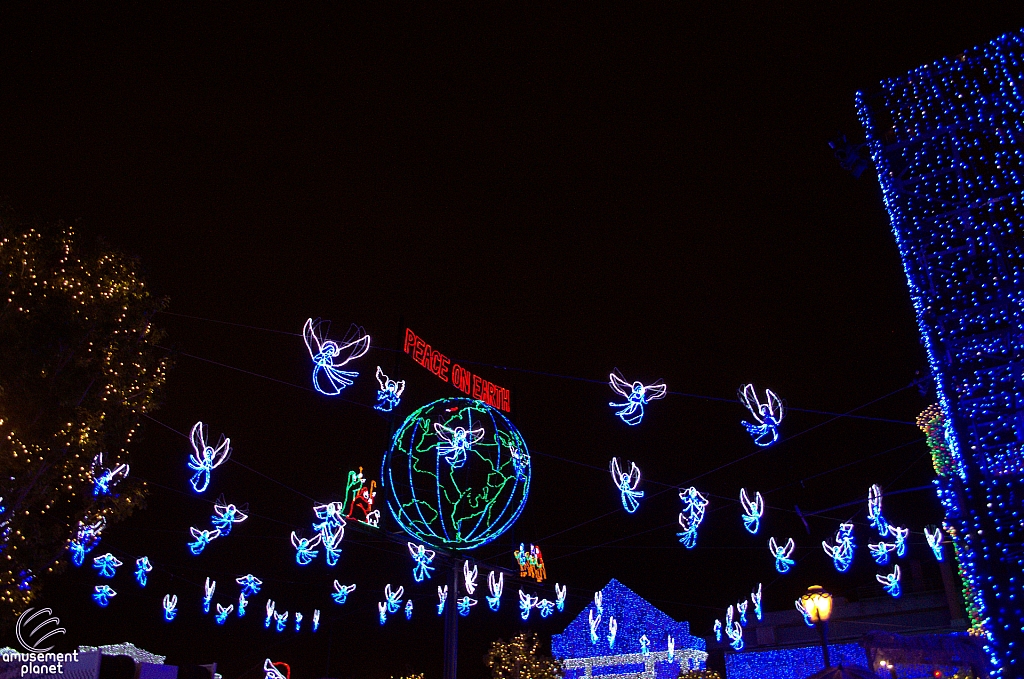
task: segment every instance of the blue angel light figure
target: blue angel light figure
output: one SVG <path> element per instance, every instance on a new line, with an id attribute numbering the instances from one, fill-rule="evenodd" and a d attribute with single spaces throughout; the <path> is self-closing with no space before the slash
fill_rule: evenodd
<path id="1" fill-rule="evenodd" d="M 629 473 L 622 473 L 617 456 L 613 457 L 610 464 L 610 470 L 613 481 L 620 492 L 621 502 L 628 513 L 635 513 L 639 506 L 639 499 L 644 497 L 644 491 L 636 490 L 641 480 L 641 473 L 635 463 L 629 462 L 631 466 Z"/>
<path id="2" fill-rule="evenodd" d="M 900 582 L 901 574 L 899 565 L 895 565 L 893 573 L 889 574 L 876 574 L 876 580 L 884 586 L 884 590 L 893 597 L 897 598 L 901 595 Z"/>
<path id="3" fill-rule="evenodd" d="M 889 535 L 891 528 L 882 514 L 882 490 L 877 484 L 873 484 L 869 489 L 868 496 L 868 518 L 873 528 L 876 529 L 881 537 L 885 537 Z"/>
<path id="4" fill-rule="evenodd" d="M 558 611 L 560 612 L 564 611 L 565 601 L 567 590 L 567 586 L 561 586 L 557 583 L 555 584 L 556 600 L 556 606 Z"/>
<path id="5" fill-rule="evenodd" d="M 235 582 L 241 586 L 243 594 L 248 597 L 252 597 L 259 593 L 262 585 L 262 581 L 251 574 L 246 575 L 235 579 Z"/>
<path id="6" fill-rule="evenodd" d="M 289 615 L 289 611 L 286 611 L 282 613 L 274 613 L 275 623 L 275 628 L 277 632 L 283 632 L 286 626 Z"/>
<path id="7" fill-rule="evenodd" d="M 756 423 L 741 422 L 758 446 L 765 447 L 770 446 L 779 439 L 779 426 L 785 415 L 784 404 L 775 393 L 768 389 L 765 390 L 766 401 L 761 403 L 752 384 L 745 384 L 738 391 L 739 401 L 750 411 Z"/>
<path id="8" fill-rule="evenodd" d="M 639 641 L 641 648 L 641 655 L 646 656 L 650 656 L 650 641 L 646 634 L 642 634 Z"/>
<path id="9" fill-rule="evenodd" d="M 886 565 L 889 561 L 889 554 L 896 549 L 896 544 L 883 542 L 875 544 L 868 543 L 868 547 L 872 557 L 878 565 Z"/>
<path id="10" fill-rule="evenodd" d="M 112 578 L 116 575 L 116 569 L 122 565 L 122 562 L 120 561 L 109 552 L 93 559 L 94 567 L 99 570 L 99 577 Z"/>
<path id="11" fill-rule="evenodd" d="M 795 563 L 794 559 L 789 558 L 795 549 L 795 544 L 792 538 L 789 538 L 785 545 L 779 546 L 773 536 L 769 541 L 769 549 L 775 559 L 775 564 L 776 570 L 780 573 L 787 573 Z"/>
<path id="12" fill-rule="evenodd" d="M 90 475 L 93 481 L 93 492 L 95 497 L 111 495 L 111 488 L 124 478 L 128 477 L 130 470 L 129 464 L 125 463 L 119 465 L 112 469 L 104 467 L 104 453 L 99 453 L 94 457 Z"/>
<path id="13" fill-rule="evenodd" d="M 205 581 L 204 587 L 203 608 L 204 614 L 208 614 L 210 611 L 210 607 L 216 587 L 216 581 L 211 581 L 208 576 Z"/>
<path id="14" fill-rule="evenodd" d="M 301 630 L 301 625 L 303 618 L 302 613 L 297 611 L 294 616 L 294 623 L 295 627 L 294 628 L 297 633 Z"/>
<path id="15" fill-rule="evenodd" d="M 296 562 L 300 565 L 308 565 L 320 553 L 314 548 L 321 544 L 321 535 L 317 534 L 312 538 L 301 538 L 293 531 L 291 534 L 291 543 L 296 550 Z"/>
<path id="16" fill-rule="evenodd" d="M 437 588 L 439 602 L 437 605 L 437 610 L 439 616 L 443 613 L 445 607 L 448 594 L 448 586 L 444 585 Z"/>
<path id="17" fill-rule="evenodd" d="M 407 620 L 411 620 L 412 615 L 413 611 L 413 603 L 412 599 L 407 599 L 405 606 L 405 615 Z"/>
<path id="18" fill-rule="evenodd" d="M 745 600 L 736 604 L 736 609 L 739 614 L 740 620 L 741 625 L 746 625 L 747 621 L 746 614 L 748 606 L 748 602 Z"/>
<path id="19" fill-rule="evenodd" d="M 144 587 L 147 585 L 148 579 L 147 574 L 152 570 L 152 566 L 147 556 L 144 556 L 136 560 L 136 565 L 135 576 L 140 586 Z"/>
<path id="20" fill-rule="evenodd" d="M 450 428 L 434 422 L 434 429 L 436 434 L 443 442 L 436 445 L 436 450 L 439 456 L 443 456 L 452 469 L 458 469 L 466 463 L 467 452 L 472 451 L 472 446 L 481 440 L 485 434 L 484 428 L 469 430 L 462 427 Z"/>
<path id="21" fill-rule="evenodd" d="M 345 604 L 347 600 L 347 596 L 353 592 L 356 588 L 356 584 L 348 585 L 342 585 L 335 579 L 333 584 L 335 591 L 331 596 L 334 601 L 338 604 Z"/>
<path id="22" fill-rule="evenodd" d="M 542 618 L 547 618 L 555 611 L 555 603 L 547 599 L 542 599 L 537 602 L 537 607 Z"/>
<path id="23" fill-rule="evenodd" d="M 909 534 L 909 529 L 905 527 L 901 527 L 891 526 L 890 529 L 894 537 L 895 545 L 895 550 L 898 557 L 905 557 L 907 546 L 907 538 Z"/>
<path id="24" fill-rule="evenodd" d="M 730 640 L 730 645 L 735 651 L 739 651 L 744 648 L 743 633 L 743 628 L 739 622 L 734 622 L 731 626 L 725 629 L 726 634 Z"/>
<path id="25" fill-rule="evenodd" d="M 614 616 L 610 616 L 608 626 L 609 633 L 608 635 L 609 649 L 613 648 L 617 633 L 617 622 Z"/>
<path id="26" fill-rule="evenodd" d="M 312 629 L 314 633 L 318 631 L 319 626 L 320 622 L 320 612 L 319 608 L 314 610 L 312 625 Z"/>
<path id="27" fill-rule="evenodd" d="M 163 598 L 162 606 L 163 605 L 165 621 L 169 622 L 174 620 L 177 612 L 177 595 L 168 595 Z"/>
<path id="28" fill-rule="evenodd" d="M 266 610 L 266 615 L 264 623 L 265 628 L 269 629 L 273 620 L 275 616 L 275 607 L 276 605 L 274 601 L 268 599 L 265 606 Z"/>
<path id="29" fill-rule="evenodd" d="M 405 386 L 405 380 L 397 381 L 393 380 L 384 374 L 380 366 L 377 366 L 376 377 L 380 387 L 377 393 L 377 402 L 373 407 L 382 412 L 389 412 L 399 405 Z"/>
<path id="30" fill-rule="evenodd" d="M 416 582 L 421 582 L 425 579 L 429 579 L 434 568 L 429 565 L 435 559 L 435 552 L 431 550 L 426 549 L 424 545 L 416 545 L 412 542 L 408 542 L 408 549 L 415 563 L 413 571 L 413 577 Z"/>
<path id="31" fill-rule="evenodd" d="M 464 617 L 469 615 L 472 606 L 477 605 L 477 600 L 473 599 L 468 596 L 464 596 L 456 601 L 459 615 Z"/>
<path id="32" fill-rule="evenodd" d="M 674 638 L 670 635 L 668 635 L 667 640 L 667 655 L 669 663 L 674 663 L 675 645 Z"/>
<path id="33" fill-rule="evenodd" d="M 717 642 L 721 642 L 722 630 L 722 624 L 720 619 L 716 619 L 714 623 L 714 628 L 713 626 L 715 636 Z"/>
<path id="34" fill-rule="evenodd" d="M 525 621 L 529 618 L 531 610 L 536 607 L 539 602 L 539 597 L 524 593 L 520 588 L 519 593 L 521 619 Z"/>
<path id="35" fill-rule="evenodd" d="M 109 585 L 99 585 L 94 588 L 93 598 L 100 607 L 105 607 L 109 604 L 109 600 L 118 594 Z"/>
<path id="36" fill-rule="evenodd" d="M 84 561 L 85 555 L 93 550 L 100 543 L 100 535 L 106 525 L 106 517 L 100 516 L 97 521 L 91 524 L 86 524 L 80 521 L 76 533 L 76 537 L 69 542 L 69 550 L 72 562 L 76 566 L 81 566 Z"/>
<path id="37" fill-rule="evenodd" d="M 942 539 L 942 530 L 937 526 L 925 526 L 924 532 L 926 540 L 938 562 L 943 560 Z"/>
<path id="38" fill-rule="evenodd" d="M 338 526 L 333 532 L 321 533 L 325 550 L 325 555 L 328 566 L 333 567 L 338 563 L 341 553 L 340 545 L 344 534 L 344 526 Z"/>
<path id="39" fill-rule="evenodd" d="M 234 609 L 234 604 L 229 604 L 225 609 L 219 602 L 216 606 L 216 612 L 215 617 L 217 625 L 223 625 L 230 614 Z"/>
<path id="40" fill-rule="evenodd" d="M 650 385 L 644 385 L 637 380 L 631 384 L 625 380 L 616 371 L 609 374 L 609 386 L 617 393 L 627 399 L 624 403 L 609 402 L 609 406 L 620 409 L 615 414 L 628 425 L 634 426 L 640 423 L 644 415 L 644 407 L 651 401 L 663 398 L 667 392 L 667 385 L 656 382 Z"/>
<path id="41" fill-rule="evenodd" d="M 679 496 L 682 503 L 682 511 L 679 516 L 679 524 L 682 529 L 677 535 L 684 547 L 691 549 L 696 546 L 698 529 L 704 518 L 706 507 L 709 502 L 694 486 L 679 492 Z"/>
<path id="42" fill-rule="evenodd" d="M 194 527 L 190 527 L 190 532 L 195 541 L 188 543 L 189 549 L 193 555 L 197 555 L 201 554 L 209 543 L 220 536 L 220 531 L 216 529 L 212 530 L 201 530 Z"/>
<path id="43" fill-rule="evenodd" d="M 491 571 L 488 575 L 488 587 L 491 595 L 485 597 L 489 608 L 493 611 L 498 611 L 500 606 L 500 601 L 503 590 L 503 573 L 499 572 L 497 578 L 495 578 L 495 571 Z"/>
<path id="44" fill-rule="evenodd" d="M 745 488 L 741 488 L 740 496 L 740 500 L 743 511 L 743 520 L 745 529 L 752 534 L 756 534 L 759 529 L 759 523 L 764 511 L 763 496 L 757 491 L 752 502 L 746 492 Z"/>
<path id="45" fill-rule="evenodd" d="M 382 625 L 386 624 L 388 612 L 388 608 L 386 602 L 378 602 L 379 620 L 380 624 Z"/>
<path id="46" fill-rule="evenodd" d="M 225 503 L 223 494 L 214 505 L 214 515 L 211 517 L 213 526 L 220 531 L 220 536 L 227 536 L 235 523 L 240 523 L 244 521 L 248 518 L 248 504 L 237 507 L 233 504 Z"/>
<path id="47" fill-rule="evenodd" d="M 402 598 L 404 595 L 404 587 L 400 586 L 396 590 L 392 590 L 391 585 L 387 584 L 384 591 L 388 612 L 392 614 L 396 613 L 401 606 Z"/>
<path id="48" fill-rule="evenodd" d="M 825 541 L 822 542 L 822 547 L 828 557 L 832 559 L 835 567 L 838 572 L 845 572 L 850 568 L 854 555 L 854 551 L 853 524 L 845 523 L 840 525 L 840 527 L 836 534 L 834 546 Z"/>
<path id="49" fill-rule="evenodd" d="M 751 602 L 753 603 L 755 616 L 759 622 L 762 618 L 762 610 L 761 606 L 762 590 L 762 584 L 759 582 L 758 588 L 751 593 Z"/>
<path id="50" fill-rule="evenodd" d="M 228 459 L 231 453 L 230 438 L 225 438 L 222 433 L 216 448 L 207 445 L 208 429 L 201 421 L 195 424 L 190 433 L 190 439 L 193 449 L 193 453 L 186 465 L 195 472 L 190 481 L 195 492 L 201 493 L 206 490 L 210 482 L 212 470 L 218 467 Z"/>
<path id="51" fill-rule="evenodd" d="M 309 318 L 303 326 L 303 338 L 314 363 L 312 378 L 315 389 L 326 396 L 336 396 L 345 388 L 352 385 L 359 373 L 339 369 L 351 361 L 364 355 L 369 350 L 371 339 L 360 326 L 352 325 L 340 344 L 332 340 L 323 339 L 329 330 L 330 323 Z"/>
<path id="52" fill-rule="evenodd" d="M 602 615 L 599 613 L 595 618 L 593 609 L 588 611 L 588 617 L 590 632 L 591 643 L 595 645 L 598 643 L 599 637 L 597 633 L 597 630 L 601 620 Z"/>
<path id="53" fill-rule="evenodd" d="M 246 608 L 248 604 L 248 600 L 246 597 L 244 592 L 240 592 L 238 602 L 238 606 L 237 611 L 238 617 L 244 617 L 246 612 Z"/>

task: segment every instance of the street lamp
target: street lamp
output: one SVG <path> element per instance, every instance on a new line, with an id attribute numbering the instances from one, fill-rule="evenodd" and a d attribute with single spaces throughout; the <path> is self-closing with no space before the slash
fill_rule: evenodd
<path id="1" fill-rule="evenodd" d="M 800 601 L 806 615 L 821 631 L 823 658 L 825 669 L 831 666 L 830 662 L 827 638 L 827 624 L 831 615 L 833 602 L 831 594 L 827 592 L 820 586 L 815 585 L 808 588 L 807 593 L 801 596 Z"/>

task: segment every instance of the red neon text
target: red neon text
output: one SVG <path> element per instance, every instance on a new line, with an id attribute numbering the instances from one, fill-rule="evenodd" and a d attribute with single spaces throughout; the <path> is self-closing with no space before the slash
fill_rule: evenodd
<path id="1" fill-rule="evenodd" d="M 452 364 L 449 358 L 426 343 L 408 327 L 405 332 L 404 347 L 405 353 L 410 354 L 413 360 L 446 382 L 450 382 L 458 389 L 473 398 L 505 412 L 510 412 L 510 391 L 474 374 L 458 364 Z"/>

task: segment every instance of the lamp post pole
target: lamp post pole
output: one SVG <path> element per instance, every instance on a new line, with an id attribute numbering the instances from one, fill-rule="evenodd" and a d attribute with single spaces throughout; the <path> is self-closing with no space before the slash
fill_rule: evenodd
<path id="1" fill-rule="evenodd" d="M 821 634 L 822 642 L 821 641 L 822 646 L 823 660 L 825 669 L 831 667 L 828 645 L 827 635 L 828 629 L 828 622 L 824 620 L 818 622 Z"/>

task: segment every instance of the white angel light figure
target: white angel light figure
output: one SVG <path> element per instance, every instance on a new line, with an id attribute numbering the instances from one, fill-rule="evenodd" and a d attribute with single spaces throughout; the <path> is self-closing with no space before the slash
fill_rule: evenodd
<path id="1" fill-rule="evenodd" d="M 234 524 L 244 522 L 248 517 L 248 504 L 237 507 L 233 504 L 226 503 L 222 494 L 214 506 L 214 514 L 211 518 L 213 526 L 220 531 L 221 536 L 227 536 L 230 532 Z"/>
<path id="2" fill-rule="evenodd" d="M 476 582 L 478 577 L 478 566 L 474 565 L 471 570 L 468 560 L 464 562 L 464 575 L 465 587 L 469 595 L 470 594 L 474 594 L 477 586 Z"/>
<path id="3" fill-rule="evenodd" d="M 287 623 L 289 615 L 289 611 L 285 611 L 282 613 L 274 613 L 275 623 L 275 628 L 277 632 L 283 632 Z"/>
<path id="4" fill-rule="evenodd" d="M 266 610 L 266 615 L 264 624 L 265 628 L 269 628 L 275 616 L 275 609 L 276 603 L 272 600 L 268 599 L 265 606 Z"/>
<path id="5" fill-rule="evenodd" d="M 204 492 L 209 484 L 212 470 L 224 463 L 229 457 L 231 452 L 230 439 L 221 435 L 217 447 L 212 447 L 207 444 L 208 436 L 208 428 L 200 421 L 195 424 L 190 433 L 190 440 L 194 451 L 188 462 L 188 467 L 195 472 L 190 481 L 195 492 L 200 493 Z"/>
<path id="6" fill-rule="evenodd" d="M 177 595 L 166 594 L 162 602 L 163 606 L 165 620 L 169 622 L 174 620 L 177 612 Z"/>
<path id="7" fill-rule="evenodd" d="M 356 584 L 348 585 L 342 585 L 335 579 L 333 584 L 335 591 L 331 596 L 334 601 L 338 604 L 345 604 L 347 600 L 347 596 L 353 592 L 356 588 Z"/>
<path id="8" fill-rule="evenodd" d="M 620 492 L 621 502 L 628 513 L 634 513 L 639 508 L 639 499 L 644 496 L 644 491 L 637 491 L 641 478 L 641 473 L 635 463 L 629 462 L 631 466 L 629 473 L 622 473 L 617 456 L 613 457 L 610 464 L 610 470 L 613 481 Z"/>
<path id="9" fill-rule="evenodd" d="M 869 543 L 868 546 L 870 553 L 872 557 L 878 565 L 887 565 L 890 559 L 889 553 L 897 549 L 897 545 L 894 543 L 888 543 L 881 541 L 876 544 Z"/>
<path id="10" fill-rule="evenodd" d="M 742 420 L 743 425 L 754 439 L 755 443 L 759 446 L 764 447 L 770 446 L 779 439 L 779 426 L 785 415 L 784 405 L 777 395 L 769 389 L 765 389 L 766 399 L 765 403 L 760 402 L 752 384 L 745 384 L 738 391 L 738 399 L 751 413 L 756 423 L 756 425 Z"/>
<path id="11" fill-rule="evenodd" d="M 434 568 L 430 565 L 433 561 L 436 555 L 435 551 L 426 549 L 424 545 L 417 545 L 409 541 L 407 544 L 411 556 L 415 563 L 413 574 L 415 582 L 421 582 L 425 579 L 429 579 Z"/>
<path id="12" fill-rule="evenodd" d="M 679 492 L 683 510 L 679 515 L 679 524 L 682 529 L 677 535 L 684 547 L 691 549 L 696 546 L 697 538 L 697 531 L 704 518 L 706 507 L 709 502 L 695 487 L 690 487 Z"/>
<path id="13" fill-rule="evenodd" d="M 764 511 L 764 505 L 763 498 L 760 492 L 756 492 L 753 500 L 750 499 L 745 488 L 741 488 L 740 496 L 740 500 L 743 511 L 743 520 L 745 529 L 752 534 L 756 534 L 759 529 L 759 523 Z"/>
<path id="14" fill-rule="evenodd" d="M 924 527 L 924 533 L 928 544 L 938 561 L 943 561 L 942 538 L 942 529 L 933 525 Z"/>
<path id="15" fill-rule="evenodd" d="M 317 391 L 328 396 L 336 396 L 345 388 L 352 385 L 359 373 L 339 369 L 351 361 L 364 355 L 369 350 L 371 339 L 360 326 L 352 325 L 340 344 L 332 340 L 323 339 L 329 330 L 330 323 L 309 318 L 303 326 L 303 338 L 314 363 L 312 381 Z"/>
<path id="16" fill-rule="evenodd" d="M 112 469 L 104 467 L 104 453 L 101 452 L 94 457 L 91 470 L 91 476 L 94 484 L 93 493 L 97 497 L 111 494 L 111 487 L 124 478 L 128 477 L 130 471 L 130 467 L 127 463 L 123 463 Z"/>
<path id="17" fill-rule="evenodd" d="M 188 543 L 189 549 L 193 555 L 197 555 L 201 554 L 207 545 L 212 541 L 220 537 L 221 533 L 219 529 L 209 530 L 205 529 L 201 530 L 194 527 L 190 527 L 190 532 L 195 541 Z"/>
<path id="18" fill-rule="evenodd" d="M 437 604 L 437 608 L 438 616 L 442 614 L 444 610 L 448 594 L 448 585 L 438 586 L 437 588 L 439 603 Z"/>
<path id="19" fill-rule="evenodd" d="M 395 590 L 393 591 L 390 584 L 387 584 L 384 591 L 385 595 L 388 612 L 392 614 L 397 612 L 401 606 L 402 597 L 404 596 L 404 587 L 400 586 Z"/>
<path id="20" fill-rule="evenodd" d="M 895 565 L 893 573 L 889 574 L 876 574 L 876 580 L 884 586 L 884 590 L 893 597 L 897 598 L 901 596 L 900 582 L 901 574 L 899 565 Z"/>
<path id="21" fill-rule="evenodd" d="M 599 613 L 595 618 L 593 609 L 591 609 L 588 614 L 591 642 L 596 645 L 598 643 L 599 637 L 597 633 L 597 629 L 600 623 L 602 615 Z"/>
<path id="22" fill-rule="evenodd" d="M 488 588 L 491 595 L 485 597 L 489 607 L 493 611 L 498 611 L 503 590 L 503 573 L 499 572 L 497 578 L 495 578 L 495 571 L 491 571 L 488 576 Z"/>
<path id="23" fill-rule="evenodd" d="M 891 528 L 882 514 L 882 489 L 878 484 L 874 484 L 869 488 L 868 497 L 868 518 L 872 527 L 876 529 L 881 537 L 885 537 L 889 535 Z"/>
<path id="24" fill-rule="evenodd" d="M 444 456 L 449 465 L 454 469 L 460 468 L 465 464 L 468 451 L 472 450 L 472 446 L 481 440 L 485 434 L 484 428 L 468 430 L 463 427 L 450 428 L 439 423 L 434 423 L 434 431 L 443 442 L 436 445 L 436 449 L 439 456 Z"/>
<path id="25" fill-rule="evenodd" d="M 637 380 L 631 384 L 625 380 L 616 372 L 609 373 L 609 385 L 614 391 L 627 399 L 625 403 L 608 402 L 613 408 L 621 408 L 615 414 L 628 425 L 634 426 L 640 423 L 644 415 L 644 406 L 651 401 L 663 398 L 667 392 L 667 385 L 656 382 L 650 385 L 644 385 Z"/>
<path id="26" fill-rule="evenodd" d="M 396 381 L 384 374 L 380 366 L 377 366 L 376 378 L 380 386 L 377 395 L 377 402 L 373 407 L 382 412 L 389 412 L 399 405 L 406 384 L 404 380 Z"/>
<path id="27" fill-rule="evenodd" d="M 907 539 L 909 535 L 909 529 L 905 527 L 890 526 L 891 533 L 893 534 L 895 541 L 895 550 L 898 557 L 905 557 L 907 546 Z"/>
<path id="28" fill-rule="evenodd" d="M 216 606 L 216 612 L 215 616 L 217 625 L 223 625 L 230 614 L 234 609 L 234 604 L 229 604 L 226 608 L 219 603 Z"/>
<path id="29" fill-rule="evenodd" d="M 203 606 L 204 614 L 208 614 L 210 610 L 210 605 L 216 589 L 216 581 L 211 581 L 208 576 L 205 581 L 204 588 Z"/>
<path id="30" fill-rule="evenodd" d="M 836 534 L 835 541 L 836 543 L 834 547 L 827 542 L 823 541 L 822 546 L 827 556 L 833 559 L 834 565 L 838 572 L 844 572 L 849 569 L 854 557 L 854 551 L 855 547 L 853 533 L 853 524 L 845 523 L 840 525 L 840 527 Z"/>
<path id="31" fill-rule="evenodd" d="M 300 565 L 308 565 L 318 555 L 318 551 L 314 548 L 320 545 L 322 538 L 320 534 L 316 534 L 313 538 L 301 538 L 292 530 L 291 537 L 291 543 L 296 550 L 296 562 Z"/>
<path id="32" fill-rule="evenodd" d="M 795 544 L 793 539 L 789 538 L 783 546 L 778 545 L 775 538 L 771 537 L 769 541 L 769 548 L 775 560 L 775 564 L 776 570 L 780 573 L 787 573 L 795 563 L 794 559 L 789 558 L 795 549 Z"/>
<path id="33" fill-rule="evenodd" d="M 539 597 L 527 594 L 520 589 L 519 591 L 521 618 L 523 621 L 528 620 L 532 609 L 539 603 Z"/>
<path id="34" fill-rule="evenodd" d="M 559 612 L 564 611 L 565 601 L 567 590 L 567 586 L 561 585 L 560 587 L 559 583 L 555 583 L 556 603 L 556 607 Z"/>

